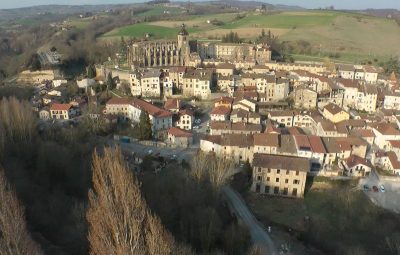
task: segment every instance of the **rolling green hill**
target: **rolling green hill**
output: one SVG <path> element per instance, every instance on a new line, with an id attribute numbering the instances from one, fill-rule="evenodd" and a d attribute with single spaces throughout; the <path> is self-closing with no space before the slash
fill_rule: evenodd
<path id="1" fill-rule="evenodd" d="M 400 56 L 400 26 L 393 20 L 346 12 L 317 10 L 291 11 L 269 14 L 254 12 L 228 13 L 218 14 L 185 16 L 179 15 L 180 9 L 174 8 L 168 10 L 159 6 L 139 15 L 163 15 L 164 11 L 169 11 L 171 16 L 176 15 L 176 20 L 160 21 L 137 24 L 116 29 L 104 35 L 102 39 L 111 39 L 123 36 L 128 37 L 143 38 L 146 33 L 150 33 L 151 37 L 155 39 L 166 38 L 174 38 L 182 22 L 187 23 L 188 30 L 192 38 L 220 38 L 225 34 L 231 31 L 237 32 L 243 38 L 251 40 L 259 36 L 262 30 L 271 30 L 273 34 L 279 37 L 280 41 L 285 41 L 295 47 L 299 42 L 308 46 L 305 52 L 291 49 L 296 59 L 322 60 L 327 56 L 334 56 L 337 60 L 352 61 L 372 60 L 377 59 L 381 60 L 396 55 Z M 221 21 L 219 25 L 212 25 L 214 20 Z"/>

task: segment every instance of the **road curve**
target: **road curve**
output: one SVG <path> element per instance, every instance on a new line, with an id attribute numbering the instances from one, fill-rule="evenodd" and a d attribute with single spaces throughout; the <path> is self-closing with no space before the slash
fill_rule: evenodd
<path id="1" fill-rule="evenodd" d="M 222 191 L 229 200 L 229 203 L 236 214 L 248 228 L 252 239 L 253 243 L 261 248 L 264 254 L 269 255 L 279 255 L 275 245 L 270 237 L 262 227 L 250 211 L 242 198 L 238 193 L 229 186 L 224 186 Z"/>

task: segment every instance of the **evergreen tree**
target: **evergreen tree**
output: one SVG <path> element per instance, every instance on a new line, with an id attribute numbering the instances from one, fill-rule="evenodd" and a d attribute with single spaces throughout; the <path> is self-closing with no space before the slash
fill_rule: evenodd
<path id="1" fill-rule="evenodd" d="M 26 66 L 32 71 L 36 71 L 41 70 L 42 67 L 41 64 L 39 55 L 35 53 L 36 54 L 33 54 L 28 62 L 28 64 Z"/>
<path id="2" fill-rule="evenodd" d="M 89 65 L 87 68 L 87 74 L 88 78 L 92 79 L 96 77 L 96 70 L 94 66 L 95 65 Z"/>
<path id="3" fill-rule="evenodd" d="M 111 72 L 109 72 L 107 76 L 106 85 L 107 89 L 110 90 L 114 89 L 115 86 L 114 81 L 112 77 Z"/>
<path id="4" fill-rule="evenodd" d="M 152 137 L 152 127 L 148 112 L 142 111 L 140 117 L 139 127 L 140 133 L 140 138 L 144 140 L 150 140 Z"/>
<path id="5" fill-rule="evenodd" d="M 400 62 L 398 58 L 392 57 L 388 60 L 388 61 L 382 64 L 382 65 L 384 69 L 385 73 L 389 75 L 394 72 L 396 75 L 400 75 Z"/>

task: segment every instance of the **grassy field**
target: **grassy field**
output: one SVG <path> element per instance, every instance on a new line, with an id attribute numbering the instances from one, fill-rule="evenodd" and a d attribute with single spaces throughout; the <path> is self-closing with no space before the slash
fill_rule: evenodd
<path id="1" fill-rule="evenodd" d="M 230 31 L 237 32 L 241 38 L 252 40 L 261 34 L 262 30 L 269 30 L 281 40 L 294 43 L 303 40 L 309 42 L 311 51 L 304 55 L 300 54 L 292 56 L 297 60 L 313 60 L 320 61 L 332 54 L 336 55 L 335 61 L 348 62 L 360 62 L 377 60 L 381 61 L 396 55 L 400 55 L 400 27 L 395 21 L 353 13 L 334 11 L 291 11 L 272 14 L 263 14 L 252 12 L 228 13 L 208 15 L 178 16 L 182 9 L 157 7 L 138 15 L 144 16 L 161 15 L 177 15 L 177 20 L 160 21 L 148 23 L 143 23 L 116 29 L 104 35 L 103 38 L 114 39 L 121 36 L 143 38 L 146 33 L 150 33 L 154 39 L 165 38 L 174 39 L 183 21 L 187 25 L 191 38 L 219 38 Z M 207 22 L 214 20 L 223 21 L 223 25 L 217 26 Z M 237 18 L 239 13 L 243 18 Z M 163 13 L 168 10 L 170 14 Z M 180 20 L 185 17 L 184 21 Z"/>
<path id="2" fill-rule="evenodd" d="M 246 199 L 257 218 L 266 224 L 285 229 L 292 228 L 297 234 L 297 238 L 330 254 L 356 254 L 351 252 L 355 249 L 359 250 L 361 254 L 396 254 L 387 244 L 391 242 L 397 242 L 400 234 L 400 217 L 373 205 L 361 191 L 354 190 L 354 184 L 346 182 L 329 181 L 327 182 L 315 182 L 310 190 L 306 193 L 304 200 L 262 196 L 249 193 Z M 309 222 L 304 221 L 305 216 L 311 217 Z"/>
<path id="3" fill-rule="evenodd" d="M 318 25 L 327 25 L 331 23 L 340 13 L 332 12 L 281 12 L 283 13 L 269 15 L 257 14 L 249 14 L 245 17 L 241 19 L 231 22 L 223 26 L 226 29 L 231 29 L 245 27 L 258 27 L 279 28 L 290 29 L 295 27 L 299 28 L 304 27 L 312 27 Z"/>
<path id="4" fill-rule="evenodd" d="M 139 14 L 137 15 L 142 17 L 147 16 L 151 16 L 166 15 L 170 14 L 171 15 L 182 13 L 183 10 L 179 8 L 173 7 L 166 7 L 160 6 L 156 6 L 151 9 L 145 12 Z"/>
<path id="5" fill-rule="evenodd" d="M 147 23 L 141 23 L 123 27 L 119 28 L 111 31 L 105 34 L 104 37 L 115 38 L 115 37 L 119 38 L 122 36 L 127 37 L 144 38 L 146 33 L 149 33 L 152 39 L 159 39 L 164 38 L 169 39 L 176 38 L 179 28 L 173 28 L 160 26 L 156 25 L 152 25 Z M 191 33 L 198 31 L 194 28 L 188 28 L 188 32 Z"/>

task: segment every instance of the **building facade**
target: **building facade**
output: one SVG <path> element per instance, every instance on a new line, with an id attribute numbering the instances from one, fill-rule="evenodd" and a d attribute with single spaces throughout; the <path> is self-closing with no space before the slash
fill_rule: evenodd
<path id="1" fill-rule="evenodd" d="M 295 157 L 282 156 L 263 154 L 255 153 L 253 160 L 253 183 L 251 189 L 255 192 L 272 195 L 291 197 L 303 197 L 304 193 L 307 174 L 310 169 L 310 163 L 308 159 Z"/>

